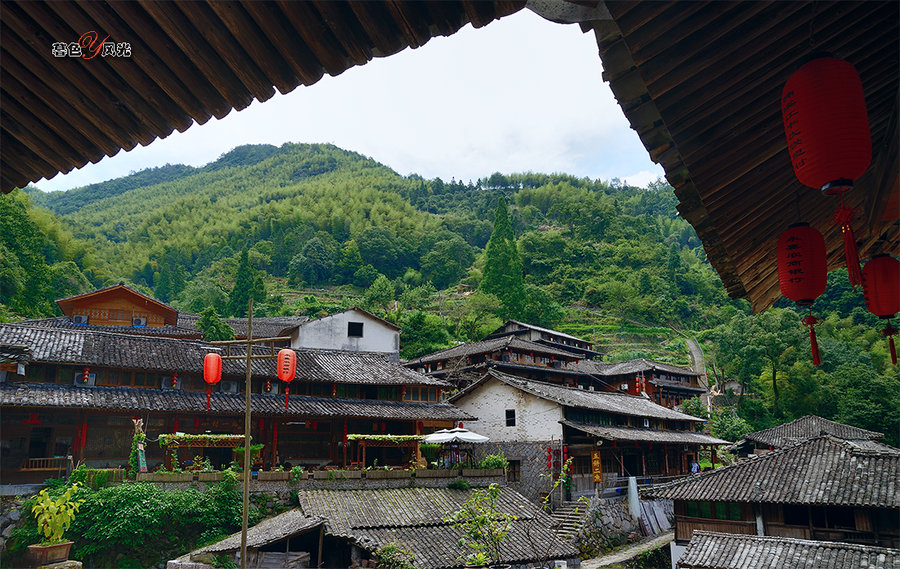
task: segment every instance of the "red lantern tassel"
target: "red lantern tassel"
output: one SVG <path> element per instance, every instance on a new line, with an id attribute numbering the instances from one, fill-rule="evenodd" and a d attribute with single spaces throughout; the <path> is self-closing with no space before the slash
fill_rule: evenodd
<path id="1" fill-rule="evenodd" d="M 820 320 L 812 315 L 810 309 L 810 314 L 802 320 L 802 323 L 809 328 L 811 348 L 813 363 L 815 366 L 819 366 L 821 362 L 819 349 L 815 332 L 814 325 L 820 322 Z"/>
<path id="2" fill-rule="evenodd" d="M 209 387 L 206 392 L 207 399 L 206 406 L 206 410 L 208 413 L 210 406 L 211 389 Z"/>
<path id="3" fill-rule="evenodd" d="M 898 361 L 893 335 L 897 334 L 900 330 L 896 329 L 889 321 L 887 327 L 882 330 L 881 334 L 888 337 L 889 341 L 889 347 L 892 363 L 895 367 L 897 365 Z"/>
<path id="4" fill-rule="evenodd" d="M 841 227 L 845 250 L 846 263 L 850 282 L 854 289 L 857 285 L 861 284 L 862 279 L 855 237 L 853 233 L 851 222 L 854 216 L 853 209 L 844 205 L 842 196 L 841 206 L 835 211 L 833 222 Z"/>
<path id="5" fill-rule="evenodd" d="M 285 406 L 286 410 L 288 409 L 289 391 L 289 385 L 286 385 L 285 388 Z"/>

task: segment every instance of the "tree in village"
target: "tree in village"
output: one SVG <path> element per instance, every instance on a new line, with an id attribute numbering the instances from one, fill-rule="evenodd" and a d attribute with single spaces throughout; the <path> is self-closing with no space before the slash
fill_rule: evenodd
<path id="1" fill-rule="evenodd" d="M 265 289 L 262 277 L 250 264 L 247 250 L 243 249 L 235 278 L 235 285 L 229 295 L 228 304 L 228 312 L 235 317 L 246 317 L 248 313 L 250 297 L 256 302 L 265 301 Z"/>
<path id="2" fill-rule="evenodd" d="M 501 197 L 496 208 L 493 231 L 485 249 L 485 264 L 480 288 L 482 292 L 495 295 L 500 299 L 506 316 L 512 318 L 520 318 L 523 311 L 526 296 L 521 262 L 509 218 L 507 202 Z"/>
<path id="3" fill-rule="evenodd" d="M 364 303 L 370 310 L 375 309 L 386 315 L 390 309 L 390 304 L 394 301 L 395 295 L 395 290 L 389 279 L 383 275 L 379 275 L 368 289 L 364 292 Z"/>
<path id="4" fill-rule="evenodd" d="M 233 340 L 235 336 L 233 328 L 228 324 L 221 320 L 216 310 L 213 306 L 209 306 L 202 312 L 201 317 L 196 324 L 197 328 L 201 330 L 203 334 L 203 340 L 208 341 L 218 341 Z"/>

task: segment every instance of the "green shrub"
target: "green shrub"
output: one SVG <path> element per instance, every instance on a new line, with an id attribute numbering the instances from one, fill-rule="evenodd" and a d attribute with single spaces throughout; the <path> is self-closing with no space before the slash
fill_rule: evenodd
<path id="1" fill-rule="evenodd" d="M 470 483 L 466 480 L 462 479 L 458 479 L 453 481 L 449 483 L 447 487 L 450 489 L 459 490 L 467 490 L 471 489 Z"/>
<path id="2" fill-rule="evenodd" d="M 506 469 L 508 465 L 508 460 L 502 452 L 497 452 L 499 453 L 484 456 L 478 463 L 478 468 L 483 469 Z"/>

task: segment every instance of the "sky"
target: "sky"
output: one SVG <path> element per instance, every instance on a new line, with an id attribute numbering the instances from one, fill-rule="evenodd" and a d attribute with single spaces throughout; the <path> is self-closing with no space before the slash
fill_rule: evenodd
<path id="1" fill-rule="evenodd" d="M 607 181 L 616 178 L 641 187 L 663 175 L 663 169 L 652 162 L 602 77 L 602 67 L 593 33 L 584 34 L 578 26 L 552 23 L 526 9 L 476 30 L 470 24 L 451 37 L 436 37 L 418 49 L 408 49 L 387 58 L 376 58 L 363 66 L 351 68 L 337 77 L 325 76 L 319 82 L 230 113 L 220 121 L 215 119 L 134 149 L 35 184 L 44 191 L 65 190 L 126 175 L 146 168 L 178 163 L 201 167 L 241 144 L 328 143 L 369 156 L 403 175 L 418 174 L 429 179 L 473 181 L 496 172 L 506 174 L 520 172 L 563 173 Z"/>

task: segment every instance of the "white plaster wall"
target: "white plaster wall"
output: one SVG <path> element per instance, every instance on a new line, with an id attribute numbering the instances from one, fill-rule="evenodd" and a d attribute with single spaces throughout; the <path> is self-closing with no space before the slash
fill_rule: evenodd
<path id="1" fill-rule="evenodd" d="M 683 555 L 686 550 L 687 545 L 677 545 L 675 541 L 670 542 L 670 547 L 671 565 L 672 569 L 677 569 L 677 564 Z"/>
<path id="2" fill-rule="evenodd" d="M 297 349 L 302 348 L 391 353 L 399 353 L 399 331 L 362 312 L 350 310 L 312 321 L 300 326 L 293 335 L 291 347 Z M 348 322 L 363 322 L 363 337 L 348 337 Z"/>
<path id="3" fill-rule="evenodd" d="M 562 409 L 559 405 L 520 391 L 494 379 L 489 379 L 486 383 L 454 402 L 454 406 L 479 419 L 466 425 L 476 432 L 489 437 L 492 442 L 524 442 L 545 441 L 562 438 L 562 426 L 558 423 L 563 418 Z M 506 409 L 516 409 L 516 426 L 506 427 Z"/>

